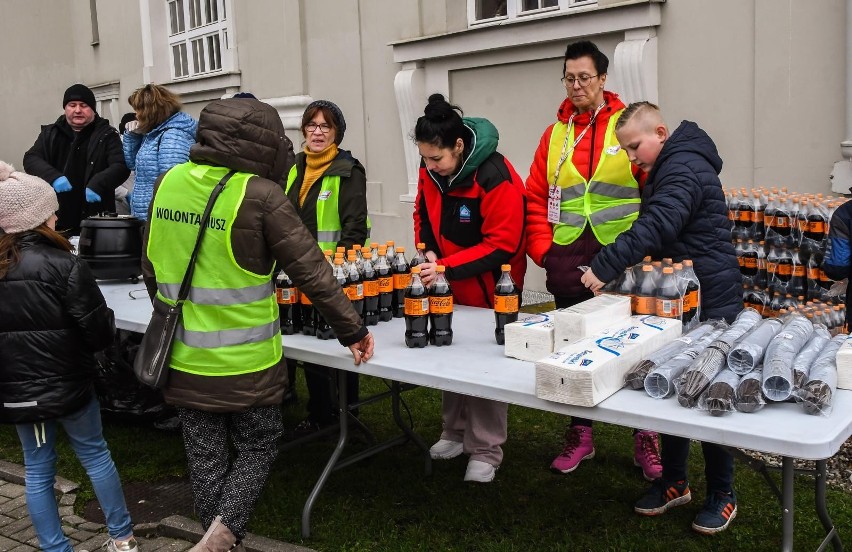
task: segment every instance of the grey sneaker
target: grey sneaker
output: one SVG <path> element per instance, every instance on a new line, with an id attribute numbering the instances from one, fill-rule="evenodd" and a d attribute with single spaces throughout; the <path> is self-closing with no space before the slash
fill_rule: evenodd
<path id="1" fill-rule="evenodd" d="M 136 538 L 131 536 L 127 541 L 121 541 L 111 538 L 104 544 L 108 552 L 138 552 L 138 548 Z"/>

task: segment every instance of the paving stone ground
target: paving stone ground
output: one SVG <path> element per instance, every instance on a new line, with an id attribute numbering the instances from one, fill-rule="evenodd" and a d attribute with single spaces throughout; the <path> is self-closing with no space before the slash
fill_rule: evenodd
<path id="1" fill-rule="evenodd" d="M 25 488 L 23 484 L 23 467 L 0 460 L 0 552 L 38 552 L 39 544 L 26 507 Z M 190 549 L 201 537 L 203 532 L 199 523 L 183 516 L 175 515 L 166 518 L 157 523 L 136 524 L 134 530 L 141 552 L 183 552 Z M 71 541 L 75 551 L 100 551 L 109 537 L 106 528 L 103 524 L 89 521 L 74 514 L 77 484 L 57 477 L 56 491 L 63 530 Z M 249 534 L 243 543 L 249 552 L 314 552 L 310 549 Z"/>

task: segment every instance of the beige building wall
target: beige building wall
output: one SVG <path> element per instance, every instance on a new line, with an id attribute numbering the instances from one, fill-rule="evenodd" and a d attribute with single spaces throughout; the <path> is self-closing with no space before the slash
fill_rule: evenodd
<path id="1" fill-rule="evenodd" d="M 418 157 L 409 136 L 430 92 L 443 92 L 469 115 L 490 118 L 501 132 L 500 149 L 525 179 L 541 133 L 552 120 L 564 94 L 558 79 L 565 43 L 583 38 L 593 39 L 612 60 L 607 87 L 628 99 L 658 100 L 672 126 L 687 118 L 696 121 L 715 139 L 724 160 L 723 181 L 727 186 L 787 186 L 793 190 L 829 193 L 828 175 L 838 155 L 843 132 L 845 0 L 822 0 L 807 3 L 790 0 L 598 0 L 598 5 L 495 25 L 468 28 L 467 2 L 459 0 L 225 0 L 233 27 L 233 71 L 205 78 L 171 83 L 165 0 L 97 0 L 99 42 L 93 46 L 89 1 L 55 0 L 49 4 L 24 0 L 0 0 L 4 20 L 16 22 L 6 28 L 5 44 L 14 46 L 1 49 L 0 114 L 8 130 L 0 135 L 0 157 L 18 164 L 42 125 L 61 115 L 60 94 L 73 81 L 95 86 L 97 95 L 117 98 L 116 112 L 125 113 L 128 93 L 148 81 L 166 84 L 184 97 L 187 111 L 196 117 L 206 102 L 244 89 L 278 107 L 290 136 L 299 148 L 298 117 L 308 101 L 325 97 L 341 105 L 348 125 L 344 146 L 366 165 L 368 195 L 374 238 L 413 245 L 411 213 Z M 533 266 L 526 283 L 529 289 L 543 289 L 543 274 Z"/>

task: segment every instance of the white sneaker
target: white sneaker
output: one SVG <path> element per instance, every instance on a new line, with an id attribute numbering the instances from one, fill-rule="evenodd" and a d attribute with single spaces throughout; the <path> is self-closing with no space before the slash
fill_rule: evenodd
<path id="1" fill-rule="evenodd" d="M 452 459 L 463 453 L 463 443 L 444 439 L 439 439 L 430 449 L 430 455 L 432 459 Z"/>
<path id="2" fill-rule="evenodd" d="M 128 540 L 124 541 L 119 541 L 119 540 L 110 538 L 104 545 L 108 552 L 138 552 L 137 540 L 132 535 Z"/>
<path id="3" fill-rule="evenodd" d="M 466 481 L 485 483 L 491 482 L 495 478 L 497 467 L 494 466 L 485 462 L 471 459 L 468 463 L 464 479 Z"/>

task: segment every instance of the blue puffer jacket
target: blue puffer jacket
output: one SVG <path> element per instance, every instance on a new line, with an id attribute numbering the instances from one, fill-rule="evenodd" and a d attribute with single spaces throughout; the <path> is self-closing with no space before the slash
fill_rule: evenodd
<path id="1" fill-rule="evenodd" d="M 721 318 L 731 322 L 743 308 L 741 275 L 731 238 L 730 227 L 725 200 L 718 175 L 722 167 L 722 161 L 711 138 L 693 122 L 684 121 L 668 138 L 646 180 L 640 215 L 631 228 L 617 237 L 615 242 L 603 248 L 593 261 L 591 267 L 595 275 L 604 283 L 613 280 L 627 267 L 638 263 L 645 256 L 670 257 L 675 260 L 692 259 L 701 285 L 702 319 Z"/>
<path id="2" fill-rule="evenodd" d="M 158 176 L 178 164 L 186 162 L 189 157 L 189 149 L 195 142 L 197 123 L 193 118 L 184 112 L 178 112 L 145 135 L 125 131 L 123 142 L 124 157 L 128 168 L 136 171 L 134 188 L 132 192 L 131 215 L 147 221 L 148 208 L 153 196 L 154 183 Z"/>

